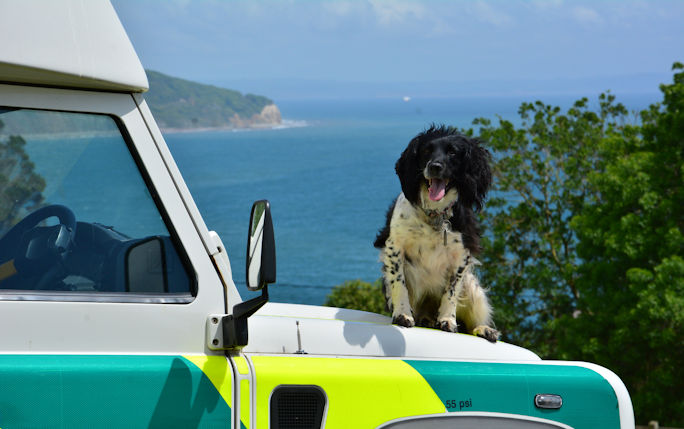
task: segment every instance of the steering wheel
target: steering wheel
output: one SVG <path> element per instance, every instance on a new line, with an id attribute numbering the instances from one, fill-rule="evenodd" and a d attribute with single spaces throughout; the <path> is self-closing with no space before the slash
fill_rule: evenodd
<path id="1" fill-rule="evenodd" d="M 0 249 L 8 249 L 10 253 L 9 257 L 14 260 L 14 266 L 17 272 L 24 280 L 36 284 L 29 289 L 44 289 L 55 281 L 61 280 L 65 274 L 63 263 L 66 258 L 73 248 L 76 229 L 76 221 L 74 213 L 64 205 L 50 205 L 41 208 L 28 215 L 9 230 L 0 240 Z M 51 217 L 56 217 L 60 220 L 58 225 L 47 227 L 38 227 L 39 223 Z"/>

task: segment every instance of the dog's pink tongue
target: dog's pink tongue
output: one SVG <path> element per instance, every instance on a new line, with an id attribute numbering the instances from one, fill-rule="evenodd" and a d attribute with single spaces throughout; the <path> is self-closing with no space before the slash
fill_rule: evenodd
<path id="1" fill-rule="evenodd" d="M 445 195 L 445 188 L 446 184 L 444 180 L 436 179 L 431 179 L 430 183 L 429 192 L 429 198 L 433 201 L 438 201 L 442 199 Z"/>

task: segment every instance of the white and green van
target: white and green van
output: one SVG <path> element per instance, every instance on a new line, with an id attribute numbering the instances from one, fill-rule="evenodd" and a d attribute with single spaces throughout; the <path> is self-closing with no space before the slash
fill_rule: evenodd
<path id="1" fill-rule="evenodd" d="M 245 231 L 249 236 L 247 273 L 237 270 L 261 296 L 243 302 L 235 286 L 229 256 L 218 235 L 208 230 L 145 102 L 147 77 L 109 1 L 103 0 L 0 0 L 0 297 L 0 428 L 374 428 L 527 428 L 634 429 L 632 405 L 626 387 L 612 371 L 589 363 L 540 360 L 534 353 L 513 345 L 430 329 L 397 327 L 385 316 L 357 311 L 314 306 L 268 303 L 267 285 L 275 278 L 274 240 L 268 202 L 257 201 Z"/>

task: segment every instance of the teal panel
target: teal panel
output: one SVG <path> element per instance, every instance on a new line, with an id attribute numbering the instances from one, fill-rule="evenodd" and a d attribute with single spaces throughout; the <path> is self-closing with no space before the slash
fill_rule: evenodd
<path id="1" fill-rule="evenodd" d="M 231 428 L 231 410 L 208 378 L 193 364 L 180 356 L 102 356 L 50 355 L 0 355 L 0 428 L 7 428 L 174 428 Z"/>
<path id="2" fill-rule="evenodd" d="M 480 411 L 519 414 L 557 421 L 578 429 L 600 428 L 604 429 L 619 428 L 619 418 L 617 397 L 609 383 L 597 373 L 586 368 L 574 366 L 561 366 L 537 364 L 519 364 L 423 361 L 405 361 L 412 366 L 426 379 L 450 412 L 469 411 Z M 534 402 L 535 395 L 544 393 L 562 395 L 564 405 L 558 410 L 542 410 L 535 407 Z"/>

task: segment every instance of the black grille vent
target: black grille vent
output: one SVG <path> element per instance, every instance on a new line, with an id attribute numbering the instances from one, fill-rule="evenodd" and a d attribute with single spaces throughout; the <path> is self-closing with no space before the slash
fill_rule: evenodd
<path id="1" fill-rule="evenodd" d="M 270 408 L 270 425 L 271 429 L 320 429 L 322 425 L 323 414 L 326 401 L 325 395 L 319 387 L 315 386 L 278 386 L 272 393 Z"/>

